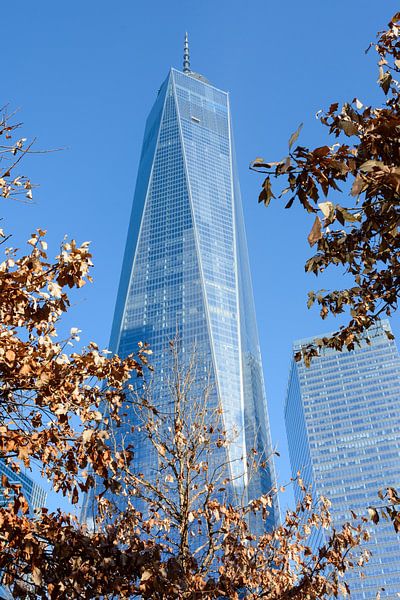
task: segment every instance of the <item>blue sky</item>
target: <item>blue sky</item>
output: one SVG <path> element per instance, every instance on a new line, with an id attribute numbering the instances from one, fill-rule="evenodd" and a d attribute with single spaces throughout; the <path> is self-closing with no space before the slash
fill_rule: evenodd
<path id="1" fill-rule="evenodd" d="M 276 161 L 287 153 L 287 139 L 302 121 L 301 145 L 319 146 L 327 142 L 324 129 L 315 118 L 317 111 L 335 101 L 351 100 L 357 95 L 365 104 L 382 101 L 375 82 L 377 78 L 374 53 L 364 54 L 365 48 L 398 8 L 398 2 L 363 0 L 261 2 L 245 3 L 240 0 L 164 1 L 142 2 L 123 0 L 112 3 L 101 0 L 58 2 L 21 0 L 7 6 L 8 28 L 2 27 L 2 45 L 5 53 L 0 104 L 19 109 L 25 137 L 37 136 L 37 149 L 65 148 L 59 152 L 33 156 L 24 164 L 24 170 L 38 185 L 33 206 L 3 201 L 4 228 L 13 233 L 13 245 L 20 247 L 37 226 L 48 230 L 49 251 L 55 255 L 65 234 L 80 241 L 91 240 L 95 265 L 93 285 L 85 287 L 74 299 L 72 310 L 64 322 L 66 329 L 76 325 L 83 330 L 82 341 L 96 340 L 104 348 L 108 342 L 146 116 L 171 65 L 181 69 L 184 31 L 189 31 L 192 69 L 202 73 L 219 88 L 230 90 L 239 173 L 241 184 L 273 440 L 282 454 L 276 466 L 282 484 L 290 478 L 283 410 L 292 340 L 331 330 L 338 323 L 320 320 L 317 312 L 306 310 L 307 289 L 340 285 L 342 278 L 336 275 L 315 281 L 314 276 L 304 274 L 303 264 L 311 254 L 306 238 L 312 223 L 298 206 L 286 212 L 278 201 L 266 210 L 256 202 L 262 177 L 249 171 L 248 164 L 257 156 Z M 399 332 L 396 318 L 391 322 L 395 332 Z"/>

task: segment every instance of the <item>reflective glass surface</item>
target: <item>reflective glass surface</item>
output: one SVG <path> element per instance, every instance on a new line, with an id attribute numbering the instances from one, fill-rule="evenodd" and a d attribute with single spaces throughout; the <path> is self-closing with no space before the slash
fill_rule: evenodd
<path id="1" fill-rule="evenodd" d="M 235 170 L 228 94 L 193 76 L 172 69 L 161 88 L 147 123 L 111 339 L 111 350 L 123 356 L 136 351 L 138 341 L 148 341 L 153 352 L 152 361 L 155 369 L 153 397 L 159 406 L 168 399 L 169 341 L 178 336 L 182 353 L 188 356 L 196 349 L 197 362 L 196 379 L 200 388 L 209 379 L 214 387 L 208 403 L 221 409 L 225 428 L 235 439 L 214 461 L 229 462 L 236 493 L 254 497 L 270 490 L 275 483 L 264 387 L 238 181 Z M 147 476 L 156 468 L 156 458 L 144 440 L 135 453 L 135 468 Z M 262 459 L 268 458 L 267 465 L 248 481 L 246 456 L 254 446 Z M 276 505 L 270 514 L 269 527 L 276 522 L 278 510 Z M 135 424 L 135 415 L 131 414 L 131 422 Z"/>
<path id="2" fill-rule="evenodd" d="M 10 483 L 11 484 L 20 485 L 23 493 L 28 503 L 31 510 L 38 508 L 42 508 L 45 506 L 46 494 L 42 488 L 23 472 L 17 473 L 8 466 L 4 461 L 0 459 L 0 476 L 5 475 Z M 10 500 L 4 496 L 1 486 L 0 487 L 0 507 L 8 504 Z"/>
<path id="3" fill-rule="evenodd" d="M 289 381 L 285 414 L 291 464 L 294 476 L 300 469 L 304 481 L 311 485 L 316 496 L 325 495 L 332 503 L 331 509 L 335 526 L 352 519 L 350 509 L 360 515 L 366 515 L 368 506 L 377 506 L 380 502 L 376 492 L 389 486 L 400 488 L 400 357 L 394 342 L 388 339 L 385 331 L 390 331 L 389 323 L 383 320 L 380 325 L 368 331 L 369 345 L 365 341 L 352 352 L 325 350 L 321 357 L 312 360 L 311 367 L 307 369 L 302 362 L 292 363 Z M 392 524 L 381 520 L 378 526 L 370 526 L 371 540 L 366 546 L 373 556 L 364 568 L 365 578 L 360 578 L 359 573 L 346 576 L 355 599 L 374 598 L 381 587 L 381 595 L 395 598 L 400 590 L 400 536 L 395 534 Z M 302 340 L 294 344 L 295 352 L 310 340 Z"/>

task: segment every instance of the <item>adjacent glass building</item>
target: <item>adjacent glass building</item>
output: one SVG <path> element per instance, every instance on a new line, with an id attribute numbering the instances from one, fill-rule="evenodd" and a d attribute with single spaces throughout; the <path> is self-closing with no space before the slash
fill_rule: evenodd
<path id="1" fill-rule="evenodd" d="M 36 483 L 28 476 L 24 473 L 22 468 L 20 473 L 17 473 L 7 465 L 5 461 L 0 458 L 0 480 L 3 475 L 6 476 L 10 484 L 19 485 L 22 492 L 29 505 L 30 510 L 33 511 L 44 507 L 46 500 L 46 493 L 41 486 Z M 0 571 L 0 600 L 11 600 L 13 597 L 8 587 L 2 585 L 2 574 Z M 9 504 L 13 496 L 5 497 L 3 488 L 0 485 L 0 508 L 5 507 Z"/>
<path id="2" fill-rule="evenodd" d="M 352 520 L 350 509 L 359 515 L 366 515 L 368 507 L 379 505 L 378 490 L 390 486 L 400 489 L 400 358 L 395 343 L 388 338 L 385 332 L 390 330 L 389 322 L 383 321 L 368 331 L 369 346 L 365 340 L 352 352 L 344 351 L 323 350 L 320 357 L 313 359 L 308 369 L 303 362 L 292 361 L 288 386 L 285 413 L 290 458 L 293 476 L 300 470 L 303 479 L 313 490 L 315 497 L 326 496 L 332 503 L 331 510 L 335 527 Z M 400 536 L 395 534 L 392 523 L 381 521 L 378 526 L 370 526 L 371 541 L 365 546 L 373 553 L 371 559 L 363 569 L 366 578 L 360 578 L 359 572 L 345 576 L 352 590 L 351 599 L 375 599 L 378 589 L 382 596 L 397 598 L 400 591 Z M 295 342 L 293 346 L 293 354 L 312 341 L 312 338 Z"/>
<path id="3" fill-rule="evenodd" d="M 7 465 L 5 461 L 0 459 L 0 477 L 3 475 L 7 477 L 10 484 L 13 484 L 21 486 L 21 490 L 30 507 L 31 510 L 39 509 L 45 507 L 46 497 L 46 493 L 40 485 L 39 485 L 23 472 L 17 473 Z M 2 487 L 0 485 L 0 507 L 4 507 L 10 502 L 10 498 L 6 498 L 3 493 Z"/>
<path id="4" fill-rule="evenodd" d="M 210 404 L 221 409 L 224 425 L 228 432 L 235 431 L 235 441 L 214 460 L 229 461 L 231 477 L 236 480 L 234 492 L 252 497 L 269 491 L 275 484 L 266 402 L 238 179 L 236 170 L 228 94 L 212 85 L 202 76 L 190 70 L 186 38 L 183 72 L 172 69 L 163 83 L 147 120 L 112 330 L 110 349 L 122 356 L 137 351 L 139 340 L 148 342 L 153 352 L 152 361 L 155 371 L 153 397 L 160 406 L 169 398 L 168 377 L 170 366 L 169 341 L 178 338 L 182 356 L 196 352 L 196 375 L 200 388 L 208 377 L 214 387 L 209 400 Z M 148 477 L 158 467 L 148 443 L 135 449 L 134 468 Z M 271 459 L 248 480 L 246 456 L 255 446 L 259 456 Z M 278 510 L 276 505 L 269 515 L 269 527 L 275 524 Z M 133 413 L 129 417 L 134 425 L 136 417 Z"/>

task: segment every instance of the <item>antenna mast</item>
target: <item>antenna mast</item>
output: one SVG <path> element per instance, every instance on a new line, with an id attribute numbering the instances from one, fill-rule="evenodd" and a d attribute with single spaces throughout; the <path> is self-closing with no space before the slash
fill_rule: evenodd
<path id="1" fill-rule="evenodd" d="M 186 31 L 185 36 L 184 45 L 183 66 L 183 72 L 186 73 L 190 73 L 191 71 L 190 67 L 189 50 L 188 34 Z"/>

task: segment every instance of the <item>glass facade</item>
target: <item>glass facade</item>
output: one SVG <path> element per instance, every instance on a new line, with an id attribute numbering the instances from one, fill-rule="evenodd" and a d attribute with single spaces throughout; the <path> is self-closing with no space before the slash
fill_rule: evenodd
<path id="1" fill-rule="evenodd" d="M 31 511 L 45 507 L 46 497 L 46 493 L 42 488 L 23 472 L 17 473 L 6 464 L 4 460 L 0 459 L 0 478 L 3 476 L 7 477 L 10 484 L 19 485 L 23 494 L 29 505 Z M 13 597 L 8 587 L 2 585 L 0 580 L 0 599 L 11 600 Z M 0 485 L 0 508 L 8 505 L 12 499 L 12 496 L 7 497 L 4 495 L 2 487 Z"/>
<path id="2" fill-rule="evenodd" d="M 172 69 L 162 87 L 147 121 L 111 337 L 111 350 L 123 356 L 136 351 L 139 340 L 148 342 L 153 352 L 152 360 L 155 371 L 153 395 L 160 406 L 168 397 L 169 341 L 178 337 L 182 354 L 190 355 L 195 349 L 197 360 L 196 377 L 201 387 L 208 378 L 214 387 L 209 400 L 210 405 L 221 409 L 225 430 L 235 433 L 235 440 L 213 460 L 228 462 L 236 493 L 254 497 L 274 488 L 275 480 L 261 361 L 255 316 L 239 187 L 234 158 L 228 94 L 212 86 L 201 76 Z M 155 458 L 144 440 L 135 452 L 134 468 L 148 476 L 156 467 Z M 255 446 L 260 457 L 270 458 L 265 466 L 248 478 L 246 456 Z M 278 517 L 278 506 L 271 510 L 268 526 L 272 528 Z"/>
<path id="3" fill-rule="evenodd" d="M 315 497 L 323 495 L 332 502 L 331 510 L 335 527 L 352 520 L 350 509 L 359 515 L 366 515 L 368 506 L 377 506 L 380 501 L 377 495 L 378 490 L 390 486 L 400 489 L 400 357 L 394 342 L 388 339 L 385 331 L 390 331 L 389 322 L 383 321 L 368 331 L 369 345 L 363 339 L 361 346 L 350 352 L 344 351 L 323 350 L 320 357 L 313 359 L 308 369 L 303 362 L 292 361 L 286 401 L 285 416 L 290 458 L 293 475 L 300 471 L 304 482 L 311 486 Z M 365 577 L 361 579 L 359 571 L 345 577 L 352 591 L 351 599 L 374 599 L 379 589 L 383 596 L 395 598 L 400 590 L 400 536 L 396 534 L 390 522 L 381 521 L 378 525 L 369 527 L 371 539 L 365 546 L 371 551 L 372 557 L 363 569 Z M 294 343 L 293 352 L 310 342 L 312 338 Z"/>
<path id="4" fill-rule="evenodd" d="M 46 497 L 46 493 L 42 488 L 23 472 L 17 473 L 8 466 L 4 461 L 0 459 L 0 477 L 3 475 L 7 477 L 10 484 L 20 485 L 23 493 L 29 505 L 32 510 L 42 508 L 45 506 Z M 1 486 L 0 487 L 0 507 L 6 506 L 9 503 L 10 499 L 4 496 Z"/>

